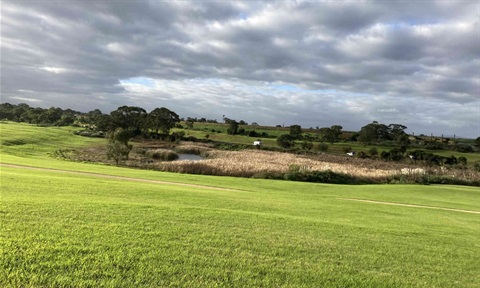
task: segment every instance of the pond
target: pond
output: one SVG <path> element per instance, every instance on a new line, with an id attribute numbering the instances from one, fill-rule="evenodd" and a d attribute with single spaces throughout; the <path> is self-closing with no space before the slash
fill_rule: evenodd
<path id="1" fill-rule="evenodd" d="M 180 153 L 178 154 L 179 158 L 175 161 L 186 160 L 195 161 L 204 160 L 204 157 L 194 154 L 182 154 Z"/>

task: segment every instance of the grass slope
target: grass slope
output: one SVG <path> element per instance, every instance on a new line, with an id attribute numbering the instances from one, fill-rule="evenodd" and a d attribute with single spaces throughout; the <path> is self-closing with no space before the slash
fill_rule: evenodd
<path id="1" fill-rule="evenodd" d="M 67 133 L 68 129 L 25 127 L 22 133 L 7 132 L 2 123 L 2 139 L 1 162 L 148 179 L 231 188 L 237 191 L 224 191 L 212 189 L 104 178 L 93 175 L 23 169 L 0 166 L 1 193 L 0 210 L 0 287 L 129 287 L 133 286 L 232 287 L 479 287 L 480 218 L 478 214 L 348 201 L 341 198 L 354 198 L 480 211 L 479 188 L 452 186 L 380 185 L 348 186 L 174 174 L 61 161 L 48 157 L 47 152 L 71 146 L 99 145 Z M 45 133 L 52 133 L 34 144 L 12 144 L 12 134 L 23 141 L 33 141 Z M 36 145 L 33 151 L 29 145 Z"/>
<path id="2" fill-rule="evenodd" d="M 208 286 L 241 287 L 279 286 L 292 287 L 308 286 L 405 287 L 475 287 L 478 282 L 478 260 L 480 218 L 477 214 L 353 202 L 340 199 L 346 197 L 388 200 L 403 202 L 406 197 L 397 186 L 384 186 L 383 192 L 372 186 L 342 186 L 256 180 L 249 179 L 241 191 L 223 191 L 96 178 L 84 175 L 75 175 L 2 167 L 2 186 L 0 256 L 0 286 L 71 286 L 82 287 L 105 286 L 172 286 L 204 287 Z M 478 209 L 478 190 L 460 187 L 419 187 L 417 199 L 443 198 L 441 194 L 450 194 L 447 201 L 450 207 Z M 454 194 L 461 200 L 456 204 Z"/>

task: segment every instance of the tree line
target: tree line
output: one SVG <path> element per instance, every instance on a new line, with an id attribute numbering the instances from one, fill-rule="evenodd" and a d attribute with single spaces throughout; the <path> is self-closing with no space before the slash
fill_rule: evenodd
<path id="1" fill-rule="evenodd" d="M 111 142 L 120 143 L 126 147 L 128 142 L 123 139 L 139 136 L 146 138 L 164 139 L 170 137 L 177 139 L 181 138 L 180 132 L 174 135 L 169 135 L 170 130 L 183 120 L 174 112 L 164 107 L 154 109 L 148 113 L 144 108 L 133 106 L 121 106 L 107 115 L 96 109 L 85 113 L 69 109 L 63 109 L 55 107 L 47 108 L 31 107 L 24 103 L 16 105 L 3 102 L 0 106 L 0 119 L 42 125 L 50 125 L 65 126 L 70 125 L 83 126 L 87 130 L 78 132 L 82 135 L 107 137 Z M 374 121 L 361 128 L 359 132 L 344 133 L 342 125 L 335 125 L 328 127 L 317 128 L 315 133 L 305 133 L 300 125 L 291 125 L 288 133 L 281 135 L 277 138 L 277 144 L 284 148 L 291 148 L 300 142 L 301 148 L 307 150 L 314 148 L 313 142 L 320 142 L 318 149 L 325 152 L 328 148 L 327 142 L 331 144 L 341 141 L 347 141 L 358 142 L 364 145 L 381 145 L 387 143 L 391 146 L 395 146 L 391 153 L 383 155 L 385 159 L 396 159 L 411 146 L 417 137 L 410 136 L 405 131 L 407 127 L 401 124 L 391 124 L 387 125 Z M 431 150 L 449 148 L 462 152 L 474 152 L 475 147 L 480 148 L 480 136 L 475 141 L 475 145 L 464 145 L 458 144 L 450 145 L 450 139 L 442 137 L 440 143 L 435 139 L 425 140 L 429 137 L 422 137 L 423 147 Z M 240 126 L 249 124 L 243 120 L 237 121 L 224 116 L 223 120 L 228 126 L 227 133 L 231 135 L 245 135 L 253 137 L 270 137 L 264 132 L 247 131 Z M 202 118 L 194 118 L 188 117 L 184 122 L 190 130 L 195 122 L 204 123 L 218 123 L 217 120 Z M 352 135 L 346 140 L 345 135 Z M 251 125 L 258 125 L 254 121 Z"/>

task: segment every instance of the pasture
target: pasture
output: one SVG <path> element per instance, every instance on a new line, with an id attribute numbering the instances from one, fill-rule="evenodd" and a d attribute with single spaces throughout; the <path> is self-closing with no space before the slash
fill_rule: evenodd
<path id="1" fill-rule="evenodd" d="M 63 161 L 49 157 L 48 152 L 54 149 L 100 144 L 96 139 L 88 139 L 68 134 L 68 128 L 40 128 L 26 125 L 24 136 L 33 141 L 45 133 L 41 141 L 27 143 L 21 133 L 8 133 L 2 123 L 0 227 L 0 287 L 163 287 L 167 286 L 186 287 L 477 287 L 480 282 L 480 235 L 480 192 L 478 188 L 455 186 L 385 185 L 333 185 L 225 177 L 201 176 L 129 169 L 103 165 Z M 378 202 L 362 202 L 357 200 L 372 200 Z M 391 204 L 410 204 L 405 206 Z"/>

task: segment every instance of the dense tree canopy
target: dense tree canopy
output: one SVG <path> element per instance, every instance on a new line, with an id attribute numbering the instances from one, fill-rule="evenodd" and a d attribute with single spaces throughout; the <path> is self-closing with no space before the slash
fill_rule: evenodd
<path id="1" fill-rule="evenodd" d="M 302 129 L 300 125 L 292 125 L 288 128 L 290 128 L 290 131 L 289 135 L 295 139 L 302 139 L 302 133 L 303 133 Z"/>
<path id="2" fill-rule="evenodd" d="M 111 128 L 122 128 L 130 131 L 135 135 L 139 135 L 146 128 L 146 124 L 147 112 L 143 108 L 132 106 L 121 106 L 117 110 L 110 112 L 110 119 L 112 123 L 113 127 Z"/>
<path id="3" fill-rule="evenodd" d="M 335 142 L 339 141 L 341 134 L 342 136 L 342 131 L 343 127 L 339 125 L 334 125 L 329 128 L 329 127 L 320 128 L 319 131 L 320 141 L 323 142 L 329 142 L 333 144 Z"/>
<path id="4" fill-rule="evenodd" d="M 175 126 L 180 120 L 179 116 L 174 112 L 164 107 L 156 108 L 149 113 L 147 117 L 146 126 L 157 133 L 160 131 L 165 134 L 168 134 L 171 128 L 175 127 Z"/>
<path id="5" fill-rule="evenodd" d="M 393 124 L 387 125 L 376 122 L 378 121 L 373 121 L 373 122 L 362 127 L 359 134 L 358 141 L 366 145 L 368 144 L 377 143 L 384 141 L 393 140 L 397 140 L 398 138 L 398 143 L 402 143 L 405 144 L 409 138 L 402 137 L 407 134 L 403 131 L 408 128 L 403 125 L 397 124 Z"/>

